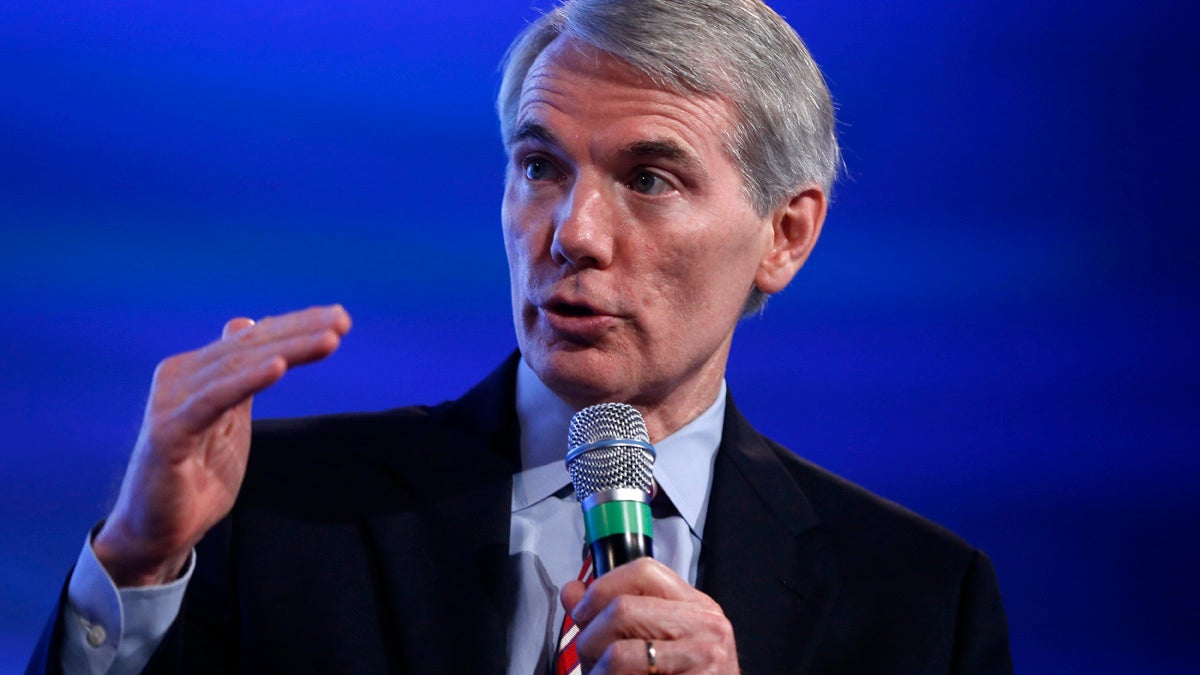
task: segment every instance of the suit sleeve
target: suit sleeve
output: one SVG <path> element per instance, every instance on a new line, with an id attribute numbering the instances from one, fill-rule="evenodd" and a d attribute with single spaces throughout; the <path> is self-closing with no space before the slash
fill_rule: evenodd
<path id="1" fill-rule="evenodd" d="M 62 609 L 67 601 L 67 587 L 64 583 L 57 603 L 43 631 L 27 665 L 25 675 L 62 675 L 61 661 L 58 657 L 62 650 L 62 637 L 60 627 L 62 616 Z"/>
<path id="2" fill-rule="evenodd" d="M 952 672 L 961 675 L 1011 675 L 1013 671 L 1006 616 L 1002 603 L 994 569 L 988 558 L 981 551 L 976 551 L 964 577 L 960 591 L 958 613 L 956 622 Z"/>

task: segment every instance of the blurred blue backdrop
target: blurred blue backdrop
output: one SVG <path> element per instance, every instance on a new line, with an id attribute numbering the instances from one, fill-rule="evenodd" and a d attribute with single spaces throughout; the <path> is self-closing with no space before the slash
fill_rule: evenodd
<path id="1" fill-rule="evenodd" d="M 938 1 L 902 3 L 779 0 L 775 5 L 808 41 L 838 100 L 848 170 L 813 258 L 791 288 L 739 331 L 728 380 L 741 406 L 758 426 L 799 453 L 951 527 L 993 556 L 1005 594 L 1018 672 L 1183 673 L 1200 659 L 1196 536 L 1200 529 L 1196 335 L 1200 330 L 1197 216 L 1197 13 L 1189 3 Z M 373 409 L 453 398 L 514 348 L 498 216 L 504 160 L 492 112 L 497 63 L 510 38 L 534 15 L 528 0 L 416 3 L 354 1 L 110 2 L 7 0 L 0 9 L 0 400 L 4 434 L 0 473 L 0 672 L 19 671 L 88 528 L 106 512 L 136 435 L 149 378 L 158 359 L 213 339 L 225 319 L 341 301 L 355 317 L 355 328 L 332 361 L 296 372 L 255 402 L 258 417 Z"/>

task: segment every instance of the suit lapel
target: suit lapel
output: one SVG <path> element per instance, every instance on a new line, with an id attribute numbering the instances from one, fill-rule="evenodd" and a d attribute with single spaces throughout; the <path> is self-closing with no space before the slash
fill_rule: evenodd
<path id="1" fill-rule="evenodd" d="M 804 672 L 824 629 L 825 618 L 837 592 L 836 568 L 824 532 L 809 502 L 763 436 L 756 432 L 728 400 L 722 442 L 715 461 L 712 488 L 703 536 L 699 588 L 716 599 L 733 625 L 743 673 Z"/>
<path id="2" fill-rule="evenodd" d="M 385 596 L 383 622 L 391 627 L 399 646 L 400 671 L 440 672 L 450 666 L 461 672 L 500 673 L 507 669 L 507 627 L 516 593 L 508 554 L 511 505 L 511 476 L 519 466 L 517 425 L 514 399 L 516 354 L 462 399 L 430 411 L 431 419 L 417 438 L 397 449 L 390 466 L 401 494 L 396 509 L 370 517 L 365 524 Z M 703 539 L 698 587 L 718 601 L 734 627 L 743 673 L 804 672 L 823 631 L 826 614 L 837 593 L 836 568 L 823 531 L 806 498 L 768 444 L 737 411 L 731 396 L 727 403 L 722 442 L 716 459 Z"/>
<path id="3" fill-rule="evenodd" d="M 515 596 L 514 576 L 508 570 L 512 474 L 519 463 L 514 397 L 516 356 L 461 399 L 431 411 L 431 419 L 417 438 L 397 449 L 390 466 L 406 506 L 368 518 L 366 525 L 385 594 L 386 622 L 391 625 L 400 647 L 404 669 L 413 672 L 442 672 L 448 668 L 460 672 L 503 673 L 507 664 L 507 627 Z"/>

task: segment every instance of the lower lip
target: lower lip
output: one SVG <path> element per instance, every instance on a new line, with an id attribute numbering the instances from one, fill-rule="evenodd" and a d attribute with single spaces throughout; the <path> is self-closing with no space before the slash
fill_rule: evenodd
<path id="1" fill-rule="evenodd" d="M 541 308 L 539 312 L 551 330 L 563 337 L 570 340 L 593 342 L 599 339 L 611 330 L 616 321 L 614 316 L 602 314 L 584 315 L 568 315 Z"/>

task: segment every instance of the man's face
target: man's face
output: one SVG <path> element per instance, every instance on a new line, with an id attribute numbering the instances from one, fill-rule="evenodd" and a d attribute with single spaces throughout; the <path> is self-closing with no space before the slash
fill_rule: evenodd
<path id="1" fill-rule="evenodd" d="M 772 216 L 759 216 L 743 195 L 741 174 L 722 147 L 733 118 L 728 106 L 720 100 L 667 92 L 614 56 L 560 37 L 539 56 L 525 78 L 512 137 L 508 141 L 509 161 L 502 221 L 510 272 L 516 336 L 525 359 L 551 389 L 575 407 L 606 401 L 623 401 L 643 409 L 652 437 L 671 432 L 710 405 L 716 395 L 740 312 L 773 241 Z"/>

